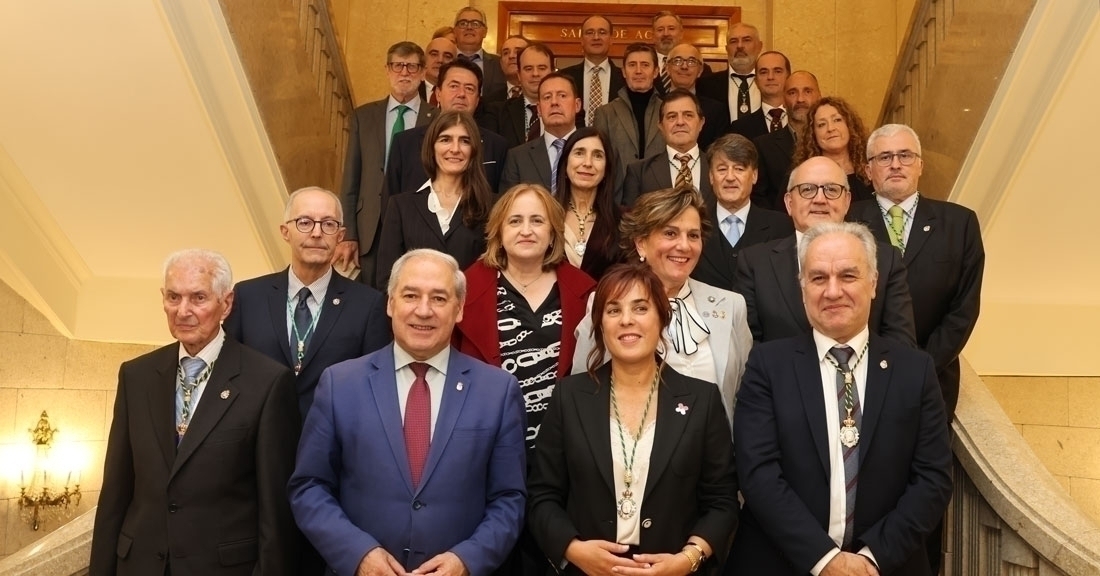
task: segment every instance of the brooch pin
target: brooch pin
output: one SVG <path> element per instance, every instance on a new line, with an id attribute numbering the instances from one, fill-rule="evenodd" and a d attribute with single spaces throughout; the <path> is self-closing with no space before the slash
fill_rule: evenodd
<path id="1" fill-rule="evenodd" d="M 682 403 L 678 403 L 678 405 L 675 410 L 677 412 L 681 415 L 686 415 L 689 409 L 690 408 Z"/>
<path id="2" fill-rule="evenodd" d="M 230 392 L 227 388 L 227 390 L 223 390 L 220 394 L 220 398 L 224 400 L 228 399 L 230 396 Z"/>
<path id="3" fill-rule="evenodd" d="M 458 382 L 456 386 L 456 390 L 461 391 L 463 390 L 464 386 L 462 382 Z"/>
<path id="4" fill-rule="evenodd" d="M 888 366 L 888 362 L 884 359 L 879 364 L 881 369 L 886 369 Z"/>
<path id="5" fill-rule="evenodd" d="M 923 231 L 926 232 L 930 231 L 931 227 L 929 225 L 925 225 L 927 226 L 924 226 Z"/>
<path id="6" fill-rule="evenodd" d="M 332 302 L 333 304 L 337 306 L 341 304 L 341 299 L 339 298 L 334 298 Z"/>

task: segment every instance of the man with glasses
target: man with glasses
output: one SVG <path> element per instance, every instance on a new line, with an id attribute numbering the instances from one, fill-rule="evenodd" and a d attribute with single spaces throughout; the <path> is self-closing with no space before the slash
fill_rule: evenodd
<path id="1" fill-rule="evenodd" d="M 483 50 L 482 45 L 487 32 L 486 16 L 482 10 L 472 6 L 468 6 L 459 10 L 455 16 L 454 29 L 456 37 L 455 41 L 459 51 L 459 58 L 471 61 L 481 69 L 483 74 L 482 90 L 480 94 L 491 95 L 507 90 L 507 85 L 501 65 L 499 56 Z"/>
<path id="2" fill-rule="evenodd" d="M 729 26 L 727 37 L 728 70 L 724 73 L 710 76 L 701 83 L 700 89 L 704 95 L 727 104 L 731 121 L 748 115 L 760 108 L 762 99 L 755 77 L 755 64 L 763 46 L 758 29 L 750 24 L 738 22 Z"/>
<path id="3" fill-rule="evenodd" d="M 658 79 L 655 85 L 658 92 L 662 97 L 674 88 L 671 82 L 671 74 L 667 66 L 671 50 L 684 41 L 684 30 L 681 17 L 672 11 L 663 10 L 654 15 L 652 22 L 652 35 L 653 45 L 657 54 Z M 702 67 L 702 73 L 708 75 L 713 72 L 705 63 Z"/>
<path id="4" fill-rule="evenodd" d="M 729 125 L 728 132 L 742 135 L 751 140 L 769 133 L 782 131 L 789 123 L 784 105 L 784 86 L 791 72 L 789 59 L 782 53 L 775 51 L 761 53 L 757 60 L 754 84 L 758 86 L 761 94 L 761 107 L 756 111 L 737 119 Z"/>
<path id="5" fill-rule="evenodd" d="M 834 161 L 821 156 L 808 159 L 792 171 L 784 198 L 786 208 L 793 221 L 795 235 L 746 248 L 739 254 L 734 289 L 744 296 L 747 304 L 749 326 L 755 342 L 764 342 L 808 333 L 810 329 L 798 282 L 797 246 L 806 230 L 817 224 L 825 222 L 842 223 L 852 201 L 845 173 Z M 877 260 L 878 281 L 870 311 L 870 329 L 876 334 L 915 346 L 913 310 L 904 265 L 898 252 L 884 245 L 878 249 Z"/>
<path id="6" fill-rule="evenodd" d="M 427 126 L 435 116 L 436 111 L 424 101 L 418 93 L 424 77 L 425 53 L 416 43 L 402 41 L 392 45 L 387 52 L 386 74 L 390 85 L 390 92 L 387 97 L 356 108 L 349 120 L 349 136 L 341 190 L 344 213 L 349 215 L 345 239 L 337 248 L 334 263 L 341 270 L 360 268 L 359 281 L 372 286 L 375 280 L 376 247 L 379 240 L 381 216 L 384 205 L 380 199 L 387 155 L 396 135 L 415 126 Z"/>
<path id="7" fill-rule="evenodd" d="M 799 70 L 789 75 L 784 84 L 783 98 L 787 121 L 785 129 L 770 132 L 752 139 L 758 150 L 760 164 L 758 181 L 753 191 L 753 200 L 770 209 L 784 211 L 784 194 L 789 175 L 790 165 L 798 135 L 808 121 L 809 109 L 820 100 L 821 94 L 816 76 L 809 71 Z"/>
<path id="8" fill-rule="evenodd" d="M 613 25 L 607 17 L 597 14 L 587 17 L 581 24 L 581 43 L 584 59 L 581 63 L 561 69 L 560 72 L 571 77 L 580 94 L 585 115 L 583 124 L 590 126 L 594 123 L 596 109 L 611 101 L 625 85 L 621 69 L 608 58 L 614 31 Z"/>
<path id="9" fill-rule="evenodd" d="M 729 123 L 729 116 L 725 104 L 697 93 L 697 81 L 702 76 L 705 65 L 700 52 L 696 47 L 690 44 L 683 43 L 675 46 L 670 50 L 666 64 L 673 89 L 683 89 L 696 95 L 702 114 L 706 117 L 706 122 L 699 136 L 698 142 L 702 150 L 706 150 L 725 130 Z"/>

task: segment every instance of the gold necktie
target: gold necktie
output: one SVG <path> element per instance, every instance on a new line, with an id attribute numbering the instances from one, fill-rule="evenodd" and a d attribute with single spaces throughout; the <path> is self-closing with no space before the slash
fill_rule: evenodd
<path id="1" fill-rule="evenodd" d="M 694 188 L 691 166 L 692 156 L 689 154 L 677 154 L 674 158 L 680 162 L 680 164 L 675 184 L 675 188 L 688 187 Z"/>

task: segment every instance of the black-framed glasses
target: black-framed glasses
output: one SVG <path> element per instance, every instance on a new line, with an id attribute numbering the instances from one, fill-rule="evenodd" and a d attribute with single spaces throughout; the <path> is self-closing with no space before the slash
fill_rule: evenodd
<path id="1" fill-rule="evenodd" d="M 595 37 L 604 37 L 610 35 L 610 31 L 605 29 L 588 29 L 583 31 L 583 35 L 590 38 Z"/>
<path id="2" fill-rule="evenodd" d="M 414 62 L 387 62 L 387 68 L 394 73 L 400 73 L 404 70 L 406 70 L 411 74 L 418 73 L 422 67 L 420 63 Z"/>
<path id="3" fill-rule="evenodd" d="M 823 184 L 803 183 L 792 187 L 787 191 L 797 191 L 800 196 L 805 199 L 812 199 L 816 197 L 819 191 L 823 193 L 826 199 L 833 200 L 838 199 L 848 190 L 847 186 L 833 183 Z"/>
<path id="4" fill-rule="evenodd" d="M 871 157 L 869 160 L 874 162 L 878 167 L 887 167 L 893 164 L 893 158 L 897 158 L 901 165 L 906 166 L 913 165 L 917 159 L 921 157 L 918 153 L 906 150 L 899 152 L 884 152 Z"/>
<path id="5" fill-rule="evenodd" d="M 477 20 L 470 20 L 464 19 L 456 21 L 454 25 L 456 28 L 460 28 L 464 29 L 469 28 L 476 29 L 480 28 L 485 27 L 485 23 L 481 21 Z"/>
<path id="6" fill-rule="evenodd" d="M 675 57 L 667 60 L 668 65 L 676 67 L 686 66 L 692 68 L 702 65 L 703 62 L 693 57 L 686 58 L 680 57 Z"/>
<path id="7" fill-rule="evenodd" d="M 307 234 L 311 234 L 315 229 L 317 225 L 320 225 L 322 233 L 326 235 L 335 235 L 342 227 L 342 223 L 338 221 L 329 219 L 323 220 L 316 220 L 306 217 L 298 217 L 300 218 L 286 221 L 286 223 L 294 222 L 295 227 L 300 233 Z"/>

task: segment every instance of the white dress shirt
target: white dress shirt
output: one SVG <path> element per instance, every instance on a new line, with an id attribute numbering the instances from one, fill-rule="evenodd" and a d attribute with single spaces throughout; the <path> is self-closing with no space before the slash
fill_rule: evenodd
<path id="1" fill-rule="evenodd" d="M 742 80 L 733 76 L 733 70 L 731 69 L 726 71 L 729 79 L 728 96 L 728 103 L 731 121 L 741 118 L 741 114 L 738 107 L 738 97 L 740 86 Z M 747 115 L 761 108 L 762 100 L 760 92 L 754 78 L 749 80 L 749 110 L 743 114 Z"/>
<path id="2" fill-rule="evenodd" d="M 700 150 L 698 144 L 686 153 L 692 157 L 690 162 L 693 184 L 696 190 L 701 190 L 701 165 Z M 674 157 L 682 153 L 666 145 L 666 151 L 668 158 L 672 184 L 675 186 L 681 163 Z"/>
<path id="3" fill-rule="evenodd" d="M 919 193 L 915 193 L 910 196 L 898 204 L 902 209 L 904 213 L 903 218 L 903 227 L 902 244 L 907 246 L 919 197 Z M 880 206 L 885 225 L 889 229 L 891 225 L 891 219 L 887 212 L 896 203 L 881 195 L 875 193 L 875 198 Z"/>
<path id="4" fill-rule="evenodd" d="M 436 216 L 443 234 L 446 234 L 449 230 L 450 224 L 456 211 L 461 202 L 456 203 L 454 211 L 447 212 L 439 199 L 439 194 L 435 191 L 430 178 L 426 183 L 419 188 L 415 193 L 423 193 L 426 189 L 428 192 L 427 204 L 428 210 Z"/>
<path id="5" fill-rule="evenodd" d="M 303 287 L 309 288 L 312 298 L 307 300 L 306 304 L 316 324 L 332 277 L 332 269 L 330 266 L 323 275 L 311 284 L 307 286 L 295 275 L 292 268 L 288 269 L 287 320 L 287 332 L 290 337 L 291 351 L 296 350 L 297 343 L 294 341 L 292 328 L 294 320 L 293 310 L 298 304 L 298 294 Z"/>
<path id="6" fill-rule="evenodd" d="M 747 223 L 748 216 L 751 206 L 751 202 L 746 202 L 744 206 L 732 213 L 719 203 L 716 204 L 716 217 L 720 225 L 721 231 L 723 235 L 727 235 L 728 231 L 727 227 L 726 218 L 732 214 L 737 216 L 738 235 L 739 239 L 744 234 Z"/>
<path id="7" fill-rule="evenodd" d="M 631 469 L 633 480 L 630 487 L 636 507 L 635 514 L 629 519 L 623 519 L 616 514 L 616 542 L 620 544 L 635 545 L 640 544 L 640 524 L 642 520 L 642 501 L 645 490 L 654 438 L 656 423 L 656 417 L 646 425 L 636 445 L 633 436 L 635 431 L 622 429 L 622 442 L 619 437 L 620 427 L 613 414 L 610 419 L 610 435 L 612 448 L 613 472 L 615 489 L 614 498 L 617 503 L 626 488 L 624 479 L 626 469 L 623 443 L 627 453 L 634 452 Z M 657 397 L 660 393 L 659 389 L 653 393 L 651 412 L 657 406 Z"/>
<path id="8" fill-rule="evenodd" d="M 778 109 L 782 111 L 781 122 L 782 127 L 788 127 L 788 116 L 784 106 L 773 106 L 765 102 L 762 102 L 760 107 L 763 112 L 766 125 L 771 132 L 771 120 L 770 111 L 773 109 Z"/>
<path id="9" fill-rule="evenodd" d="M 671 342 L 673 341 L 672 326 L 676 321 L 674 317 L 668 327 L 664 330 L 665 348 L 664 358 L 667 364 L 679 373 L 712 383 L 717 383 L 717 375 L 715 362 L 709 339 L 709 333 L 704 332 L 700 329 L 690 326 L 692 320 L 685 319 L 689 324 L 693 338 L 699 348 L 689 355 L 684 351 L 677 352 Z M 690 315 L 696 320 L 702 321 L 702 317 L 699 312 L 690 288 L 690 284 L 686 282 L 676 296 L 686 304 Z"/>
<path id="10" fill-rule="evenodd" d="M 613 96 L 610 93 L 611 76 L 610 69 L 610 60 L 606 60 L 600 64 L 594 64 L 585 58 L 584 63 L 583 85 L 581 97 L 585 104 L 585 110 L 587 113 L 589 106 L 589 96 L 591 89 L 591 82 L 592 70 L 598 66 L 602 69 L 597 73 L 601 81 L 602 104 L 607 104 Z"/>
<path id="11" fill-rule="evenodd" d="M 430 422 L 431 435 L 434 436 L 434 430 L 440 409 L 442 396 L 446 383 L 446 372 L 449 360 L 450 346 L 445 346 L 443 350 L 425 361 L 429 368 L 425 377 L 430 391 L 430 405 L 431 409 Z M 415 375 L 410 364 L 416 361 L 411 355 L 395 343 L 393 347 L 396 373 L 395 377 L 402 423 L 404 424 L 405 412 L 409 393 L 415 380 Z"/>
<path id="12" fill-rule="evenodd" d="M 845 447 L 840 443 L 839 434 L 842 419 L 840 403 L 837 397 L 837 370 L 827 358 L 829 352 L 838 342 L 814 330 L 813 335 L 819 364 L 826 415 L 828 438 L 830 470 L 830 499 L 828 533 L 837 546 L 826 554 L 811 570 L 812 576 L 818 576 L 831 559 L 839 553 L 844 537 L 846 514 L 846 484 L 843 453 Z M 848 364 L 852 370 L 861 406 L 866 396 L 867 362 L 865 350 L 869 337 L 869 330 L 866 326 L 862 331 L 846 343 L 854 352 Z M 869 548 L 865 546 L 857 553 L 869 557 L 874 563 L 874 557 Z"/>

